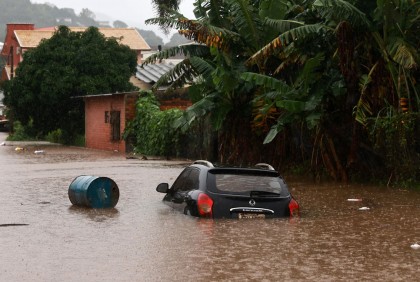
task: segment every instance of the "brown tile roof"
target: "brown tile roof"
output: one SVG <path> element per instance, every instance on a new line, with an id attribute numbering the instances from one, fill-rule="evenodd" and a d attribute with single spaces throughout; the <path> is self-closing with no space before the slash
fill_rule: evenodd
<path id="1" fill-rule="evenodd" d="M 55 31 L 35 30 L 15 30 L 14 32 L 17 40 L 21 48 L 34 48 L 38 46 L 42 39 L 47 39 L 51 38 L 54 32 Z"/>
<path id="2" fill-rule="evenodd" d="M 152 50 L 143 38 L 138 32 L 135 28 L 99 28 L 99 30 L 105 37 L 110 38 L 115 38 L 123 44 L 129 46 L 133 50 Z M 17 39 L 19 43 L 22 48 L 34 48 L 38 46 L 42 39 L 47 39 L 51 38 L 55 30 L 51 29 L 52 30 L 15 30 L 15 34 Z M 70 27 L 71 30 L 75 32 L 83 32 L 87 27 Z"/>

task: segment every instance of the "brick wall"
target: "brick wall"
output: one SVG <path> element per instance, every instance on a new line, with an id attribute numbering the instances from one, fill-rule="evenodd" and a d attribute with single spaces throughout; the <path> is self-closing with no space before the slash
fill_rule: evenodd
<path id="1" fill-rule="evenodd" d="M 174 98 L 170 100 L 161 100 L 159 101 L 161 110 L 166 110 L 174 108 L 177 108 L 183 110 L 187 109 L 188 107 L 192 105 L 192 102 L 189 100 L 185 100 L 178 98 Z"/>
<path id="2" fill-rule="evenodd" d="M 136 114 L 136 104 L 138 97 L 138 93 L 133 93 L 131 94 L 126 94 L 125 97 L 125 117 L 126 121 L 129 121 L 134 119 Z"/>
<path id="3" fill-rule="evenodd" d="M 14 34 L 15 29 L 16 30 L 34 30 L 34 24 L 20 24 L 16 23 L 18 24 L 7 24 L 6 31 L 7 31 L 5 40 L 4 45 L 2 50 L 0 50 L 2 52 L 1 55 L 6 58 L 8 66 L 12 63 L 12 60 L 10 56 L 10 52 L 13 51 L 12 57 L 13 55 L 13 65 L 16 66 L 20 63 L 21 59 L 21 52 L 17 52 L 17 48 L 19 47 L 19 44 Z M 12 46 L 13 50 L 10 50 Z"/>
<path id="4" fill-rule="evenodd" d="M 125 95 L 109 95 L 105 96 L 89 97 L 85 98 L 85 127 L 86 147 L 91 148 L 105 150 L 109 150 L 121 152 L 126 152 L 125 143 L 122 139 L 122 135 L 124 131 L 126 119 L 125 118 L 125 110 L 124 99 Z M 112 134 L 111 123 L 105 121 L 105 112 L 109 113 L 112 111 L 120 111 L 120 133 L 121 139 L 118 141 L 112 141 Z"/>

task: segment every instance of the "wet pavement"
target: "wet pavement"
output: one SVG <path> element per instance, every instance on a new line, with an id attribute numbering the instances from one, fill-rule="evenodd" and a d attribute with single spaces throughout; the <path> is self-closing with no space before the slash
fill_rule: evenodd
<path id="1" fill-rule="evenodd" d="M 156 192 L 155 187 L 161 182 L 173 182 L 186 163 L 181 161 L 167 161 L 128 159 L 121 154 L 79 148 L 39 144 L 35 146 L 21 146 L 26 150 L 16 150 L 17 145 L 0 147 L 0 281 L 300 281 L 419 281 L 420 249 L 414 249 L 410 246 L 420 242 L 420 192 L 357 185 L 343 186 L 333 183 L 316 184 L 298 179 L 286 179 L 302 208 L 301 219 L 247 220 L 202 220 L 178 214 L 160 201 L 163 195 Z M 119 201 L 114 209 L 86 209 L 72 206 L 68 196 L 68 186 L 79 175 L 107 176 L 117 183 L 120 193 Z M 0 132 L 0 144 L 8 135 Z M 45 151 L 40 154 L 33 153 L 40 150 Z"/>

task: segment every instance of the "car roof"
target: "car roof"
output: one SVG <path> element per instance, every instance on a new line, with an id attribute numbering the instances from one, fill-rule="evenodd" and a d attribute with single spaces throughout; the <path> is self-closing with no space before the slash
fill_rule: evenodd
<path id="1" fill-rule="evenodd" d="M 264 163 L 259 163 L 253 167 L 237 167 L 227 166 L 215 167 L 211 162 L 204 160 L 197 160 L 192 163 L 189 167 L 195 167 L 199 168 L 204 171 L 209 172 L 216 174 L 228 173 L 233 174 L 231 173 L 238 174 L 252 174 L 265 175 L 278 176 L 279 172 L 274 169 L 271 165 Z"/>

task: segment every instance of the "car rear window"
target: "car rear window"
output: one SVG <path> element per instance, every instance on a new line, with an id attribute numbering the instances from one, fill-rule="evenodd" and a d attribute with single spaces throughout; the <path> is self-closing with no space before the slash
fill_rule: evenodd
<path id="1" fill-rule="evenodd" d="M 228 193 L 241 194 L 253 192 L 265 192 L 277 194 L 285 194 L 281 192 L 287 192 L 287 189 L 283 180 L 278 175 L 274 174 L 256 173 L 252 174 L 248 173 L 229 173 L 225 172 L 221 173 L 209 173 L 209 189 L 215 192 L 223 192 Z M 284 187 L 286 191 L 282 191 Z"/>

